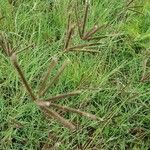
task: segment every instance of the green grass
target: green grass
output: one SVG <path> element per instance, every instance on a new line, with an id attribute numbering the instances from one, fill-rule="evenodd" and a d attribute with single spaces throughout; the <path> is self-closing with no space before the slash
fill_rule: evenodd
<path id="1" fill-rule="evenodd" d="M 136 150 L 148 150 L 150 146 L 150 79 L 144 82 L 140 82 L 143 71 L 143 62 L 148 59 L 146 70 L 147 75 L 150 71 L 150 4 L 149 0 L 134 0 L 135 5 L 140 7 L 132 8 L 143 14 L 129 10 L 123 11 L 127 0 L 91 0 L 90 11 L 87 26 L 90 29 L 96 21 L 98 24 L 102 24 L 112 22 L 112 25 L 103 30 L 100 30 L 97 35 L 118 33 L 123 35 L 119 36 L 114 36 L 101 40 L 103 43 L 97 47 L 100 52 L 97 54 L 72 52 L 61 55 L 63 49 L 64 37 L 66 31 L 68 12 L 68 6 L 74 20 L 74 7 L 75 1 L 67 0 L 33 0 L 17 0 L 14 6 L 10 5 L 7 0 L 0 0 L 0 17 L 5 16 L 0 21 L 0 32 L 5 32 L 9 37 L 15 47 L 19 46 L 19 50 L 24 48 L 31 43 L 35 44 L 34 48 L 30 48 L 26 51 L 19 54 L 18 59 L 27 79 L 37 93 L 38 81 L 49 64 L 49 59 L 54 55 L 59 57 L 59 65 L 67 58 L 71 59 L 71 64 L 66 68 L 57 85 L 49 90 L 46 97 L 67 91 L 71 91 L 78 88 L 86 90 L 79 96 L 63 100 L 59 103 L 76 108 L 82 108 L 85 112 L 90 112 L 104 118 L 104 122 L 99 123 L 76 115 L 69 112 L 63 116 L 79 125 L 79 129 L 77 133 L 71 133 L 65 128 L 54 120 L 47 120 L 35 104 L 33 103 L 23 87 L 17 74 L 10 62 L 0 48 L 0 149 L 7 150 L 11 149 L 15 150 L 19 149 L 28 150 L 32 150 L 41 149 L 45 143 L 49 142 L 53 146 L 59 143 L 58 150 L 65 150 L 76 149 L 80 145 L 84 146 L 88 144 L 87 149 L 106 149 L 123 150 L 127 149 Z M 82 43 L 75 31 L 74 43 Z M 82 11 L 83 3 L 80 1 L 78 13 L 82 16 Z M 50 133 L 55 135 L 57 139 L 48 138 Z M 119 17 L 120 12 L 124 15 Z"/>

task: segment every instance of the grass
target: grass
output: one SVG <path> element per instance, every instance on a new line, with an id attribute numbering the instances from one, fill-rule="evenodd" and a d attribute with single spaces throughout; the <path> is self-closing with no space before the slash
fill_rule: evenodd
<path id="1" fill-rule="evenodd" d="M 96 23 L 100 25 L 109 24 L 106 28 L 98 31 L 94 36 L 109 35 L 113 35 L 100 40 L 101 44 L 95 47 L 99 53 L 73 52 L 63 53 L 68 14 L 70 13 L 72 21 L 75 21 L 74 7 L 77 1 L 66 0 L 50 1 L 46 0 L 40 1 L 41 0 L 29 1 L 17 0 L 14 4 L 14 6 L 7 1 L 0 0 L 0 32 L 5 32 L 8 36 L 13 46 L 19 51 L 31 44 L 34 44 L 24 51 L 18 53 L 18 60 L 29 83 L 36 93 L 38 92 L 40 78 L 49 66 L 49 60 L 54 56 L 59 58 L 57 65 L 49 79 L 49 82 L 66 58 L 71 60 L 71 62 L 60 77 L 58 84 L 49 89 L 45 97 L 54 96 L 58 94 L 79 89 L 83 91 L 81 95 L 62 100 L 58 103 L 67 106 L 84 110 L 104 119 L 104 121 L 99 123 L 77 115 L 72 113 L 66 113 L 60 112 L 63 116 L 76 124 L 78 128 L 77 132 L 72 133 L 67 129 L 56 121 L 52 119 L 46 119 L 43 114 L 36 105 L 32 102 L 12 65 L 0 47 L 0 130 L 0 149 L 45 149 L 49 147 L 62 150 L 79 149 L 107 149 L 122 150 L 126 149 L 139 150 L 148 150 L 150 147 L 150 101 L 150 80 L 149 76 L 150 72 L 150 4 L 149 0 L 135 0 L 127 7 L 130 1 L 120 0 L 102 0 L 98 1 L 94 0 L 91 1 L 86 30 L 89 31 Z M 87 42 L 80 39 L 78 35 L 78 30 L 76 29 L 72 38 L 72 44 L 84 44 Z M 83 7 L 84 5 L 82 1 L 78 1 L 79 3 L 78 14 L 81 20 L 83 17 Z"/>

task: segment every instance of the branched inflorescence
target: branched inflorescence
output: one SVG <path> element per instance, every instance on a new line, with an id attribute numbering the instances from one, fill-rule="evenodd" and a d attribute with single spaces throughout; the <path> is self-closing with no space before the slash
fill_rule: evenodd
<path id="1" fill-rule="evenodd" d="M 42 112 L 49 118 L 53 118 L 59 122 L 72 131 L 75 131 L 76 129 L 75 125 L 68 120 L 67 120 L 54 110 L 53 108 L 57 109 L 62 111 L 75 113 L 79 115 L 87 117 L 91 119 L 100 121 L 104 120 L 94 115 L 81 111 L 82 110 L 72 108 L 65 106 L 60 105 L 56 103 L 59 100 L 71 97 L 78 95 L 82 93 L 82 91 L 76 91 L 65 93 L 59 94 L 55 96 L 48 98 L 43 98 L 49 89 L 50 88 L 56 83 L 63 72 L 69 63 L 70 62 L 69 60 L 65 60 L 62 65 L 58 70 L 49 83 L 48 79 L 52 71 L 55 67 L 57 65 L 58 59 L 55 57 L 53 57 L 47 70 L 47 71 L 42 77 L 39 84 L 38 94 L 35 94 L 34 91 L 26 79 L 24 74 L 18 62 L 17 58 L 17 54 L 33 46 L 33 44 L 30 45 L 21 50 L 17 51 L 15 50 L 19 47 L 13 48 L 12 44 L 10 44 L 9 39 L 8 39 L 6 34 L 2 33 L 0 33 L 0 47 L 10 59 L 19 76 L 20 76 L 20 79 L 25 87 L 33 102 L 37 105 L 38 105 Z M 86 1 L 85 4 L 83 17 L 84 18 L 80 19 L 77 9 L 78 9 L 78 4 L 76 5 L 74 10 L 75 14 L 75 21 L 74 23 L 71 19 L 71 14 L 69 14 L 68 19 L 67 29 L 65 42 L 64 43 L 64 52 L 76 51 L 77 52 L 89 52 L 96 53 L 100 51 L 94 49 L 92 48 L 99 45 L 102 43 L 98 42 L 98 41 L 104 38 L 106 38 L 115 35 L 110 35 L 96 36 L 95 38 L 94 34 L 98 32 L 100 29 L 105 28 L 109 25 L 112 23 L 109 23 L 105 24 L 98 26 L 100 25 L 95 25 L 88 31 L 86 31 L 89 10 L 90 6 L 88 1 Z M 74 33 L 75 28 L 77 28 L 80 40 L 85 42 L 87 43 L 76 45 L 72 45 L 71 43 L 72 37 Z M 142 81 L 146 80 L 150 76 L 149 73 L 146 77 L 144 70 L 143 76 L 141 80 Z M 131 0 L 127 5 L 125 11 L 133 2 L 133 0 Z M 91 41 L 96 41 L 94 42 L 89 42 Z M 0 20 L 2 19 L 4 18 L 0 18 Z"/>
<path id="2" fill-rule="evenodd" d="M 56 102 L 59 100 L 74 96 L 81 94 L 82 91 L 76 91 L 60 94 L 57 95 L 49 98 L 41 98 L 45 95 L 49 88 L 51 88 L 56 82 L 61 75 L 68 64 L 69 62 L 67 59 L 58 70 L 54 76 L 48 84 L 48 78 L 52 70 L 57 64 L 57 58 L 54 58 L 51 60 L 49 68 L 48 68 L 46 73 L 45 73 L 40 81 L 39 87 L 38 91 L 39 91 L 37 95 L 36 95 L 30 85 L 26 79 L 24 74 L 18 62 L 17 58 L 17 54 L 10 43 L 5 34 L 1 33 L 0 36 L 0 45 L 3 50 L 7 56 L 8 58 L 9 56 L 10 60 L 17 72 L 20 77 L 20 79 L 25 87 L 33 102 L 37 105 L 38 105 L 42 112 L 49 118 L 53 118 L 59 122 L 72 131 L 75 131 L 76 129 L 75 125 L 68 120 L 63 117 L 58 113 L 54 110 L 51 108 L 55 108 L 62 111 L 76 113 L 82 116 L 84 116 L 94 120 L 98 120 L 102 121 L 102 119 L 97 117 L 96 116 L 82 111 L 77 109 L 72 108 L 65 106 L 60 105 L 55 103 Z"/>
<path id="3" fill-rule="evenodd" d="M 37 105 L 38 105 L 42 112 L 49 118 L 53 118 L 59 122 L 72 131 L 75 131 L 76 129 L 75 125 L 68 120 L 67 120 L 54 110 L 53 108 L 63 111 L 68 112 L 76 113 L 76 114 L 90 118 L 90 119 L 102 121 L 102 119 L 97 117 L 94 115 L 81 111 L 82 110 L 72 108 L 65 106 L 60 105 L 56 103 L 59 100 L 71 97 L 78 95 L 82 93 L 82 91 L 76 91 L 65 93 L 59 94 L 55 96 L 48 98 L 43 98 L 49 89 L 50 88 L 56 83 L 63 72 L 67 66 L 70 62 L 69 60 L 65 60 L 62 65 L 58 70 L 51 80 L 52 81 L 48 82 L 49 77 L 53 69 L 54 69 L 58 62 L 58 58 L 54 57 L 52 59 L 46 73 L 45 72 L 41 79 L 39 85 L 38 94 L 35 94 L 29 83 L 25 77 L 25 75 L 22 70 L 17 59 L 17 55 L 23 51 L 33 46 L 33 44 L 30 45 L 21 50 L 17 51 L 18 47 L 13 48 L 12 44 L 10 43 L 8 38 L 6 34 L 2 33 L 0 35 L 0 46 L 10 60 L 14 67 L 20 77 L 20 79 L 25 87 L 33 102 Z M 75 51 L 95 52 L 99 52 L 96 50 L 92 50 L 86 49 L 92 46 L 98 45 L 101 44 L 97 42 L 95 43 L 88 43 L 80 45 L 70 46 L 70 42 L 76 26 L 78 29 L 79 35 L 81 40 L 88 41 L 93 40 L 91 36 L 98 31 L 100 27 L 96 26 L 94 26 L 91 30 L 87 32 L 85 31 L 87 19 L 88 15 L 89 5 L 90 4 L 86 3 L 84 16 L 82 26 L 79 23 L 79 19 L 77 13 L 75 9 L 76 23 L 72 23 L 71 21 L 71 17 L 69 14 L 66 38 L 64 45 L 64 52 Z"/>
<path id="4" fill-rule="evenodd" d="M 86 1 L 85 4 L 84 10 L 84 14 L 82 19 L 78 19 L 81 17 L 79 17 L 77 9 L 78 9 L 78 4 L 76 5 L 74 10 L 75 14 L 75 17 L 76 21 L 74 22 L 71 21 L 71 13 L 69 13 L 68 20 L 67 31 L 64 49 L 65 52 L 73 51 L 80 52 L 84 52 L 99 53 L 99 51 L 94 49 L 96 48 L 95 47 L 103 43 L 99 42 L 98 41 L 102 39 L 110 36 L 111 35 L 95 36 L 93 35 L 98 32 L 101 29 L 108 26 L 108 24 L 104 24 L 99 26 L 100 25 L 95 25 L 88 31 L 86 31 L 87 22 L 88 18 L 89 8 L 90 6 L 88 1 Z M 75 28 L 77 28 L 79 37 L 81 41 L 87 42 L 86 43 L 77 45 L 73 45 L 69 44 L 71 43 L 72 38 Z M 95 42 L 90 42 L 90 41 L 94 41 Z"/>

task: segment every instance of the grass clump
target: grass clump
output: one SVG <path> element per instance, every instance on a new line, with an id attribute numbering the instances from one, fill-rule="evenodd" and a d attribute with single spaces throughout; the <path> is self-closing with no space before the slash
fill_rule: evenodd
<path id="1" fill-rule="evenodd" d="M 65 149 L 140 149 L 145 150 L 149 149 L 150 145 L 149 119 L 150 111 L 149 95 L 150 95 L 150 74 L 149 39 L 150 30 L 149 23 L 150 9 L 150 4 L 148 0 L 140 0 L 123 1 L 125 0 L 99 1 L 93 0 L 89 3 L 82 1 L 72 1 L 68 0 L 60 1 L 50 1 L 46 0 L 42 1 L 24 1 L 20 0 L 14 1 L 6 1 L 0 0 L 0 33 L 7 36 L 0 46 L 0 123 L 0 149 Z M 66 128 L 53 119 L 47 120 L 41 111 L 48 112 L 46 105 L 52 105 L 53 109 L 50 114 L 65 124 L 67 124 L 60 119 L 65 118 L 71 122 L 67 122 L 71 127 L 75 126 L 78 130 L 72 133 Z M 19 64 L 25 78 L 28 85 L 23 85 L 12 64 L 13 64 L 17 70 Z M 104 120 L 98 121 L 94 121 L 77 115 L 71 112 L 75 112 L 89 117 L 90 114 L 84 112 L 88 112 Z M 18 56 L 17 65 L 16 60 L 11 64 L 9 59 L 14 53 Z M 66 67 L 65 60 L 71 60 L 70 64 Z M 49 102 L 51 97 L 54 101 L 45 104 L 45 98 Z M 34 103 L 30 100 L 40 100 Z M 45 89 L 48 84 L 51 88 Z M 30 94 L 26 93 L 25 86 Z M 39 107 L 44 107 L 40 111 Z M 57 114 L 52 111 L 57 111 Z M 65 99 L 60 101 L 61 98 Z M 62 116 L 62 118 L 58 114 Z"/>

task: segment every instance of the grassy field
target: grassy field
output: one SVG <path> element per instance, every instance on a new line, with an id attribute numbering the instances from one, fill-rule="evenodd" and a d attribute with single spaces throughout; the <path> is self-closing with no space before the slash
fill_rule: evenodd
<path id="1" fill-rule="evenodd" d="M 77 115 L 71 112 L 67 113 L 63 111 L 57 110 L 64 117 L 74 123 L 78 127 L 77 131 L 72 133 L 55 119 L 48 119 L 31 99 L 27 92 L 10 60 L 4 52 L 2 46 L 0 46 L 0 150 L 38 150 L 42 149 L 71 150 L 83 149 L 92 150 L 129 150 L 146 150 L 150 149 L 150 0 L 91 0 L 89 7 L 88 18 L 85 30 L 88 31 L 95 25 L 106 25 L 97 31 L 94 36 L 107 36 L 99 40 L 89 41 L 83 41 L 79 36 L 77 26 L 75 27 L 71 43 L 73 45 L 89 43 L 101 43 L 98 45 L 94 45 L 94 49 L 99 53 L 91 52 L 82 52 L 83 49 L 72 51 L 64 52 L 64 47 L 67 29 L 68 16 L 71 14 L 71 21 L 76 23 L 75 10 L 77 1 L 69 0 L 16 0 L 13 4 L 13 0 L 0 0 L 0 34 L 5 34 L 18 55 L 18 61 L 28 82 L 29 82 L 35 93 L 38 93 L 39 85 L 39 81 L 49 66 L 49 62 L 53 57 L 57 57 L 58 63 L 53 70 L 47 82 L 50 82 L 65 60 L 71 60 L 60 77 L 58 83 L 51 87 L 46 93 L 44 97 L 45 98 L 59 94 L 78 90 L 82 91 L 81 94 L 61 100 L 58 103 L 64 106 L 80 109 L 83 111 L 91 113 L 103 119 L 103 121 L 94 121 L 82 116 Z M 78 0 L 77 12 L 81 24 L 85 7 L 84 1 Z M 18 52 L 27 47 L 26 51 Z M 93 51 L 93 46 L 88 48 Z"/>

